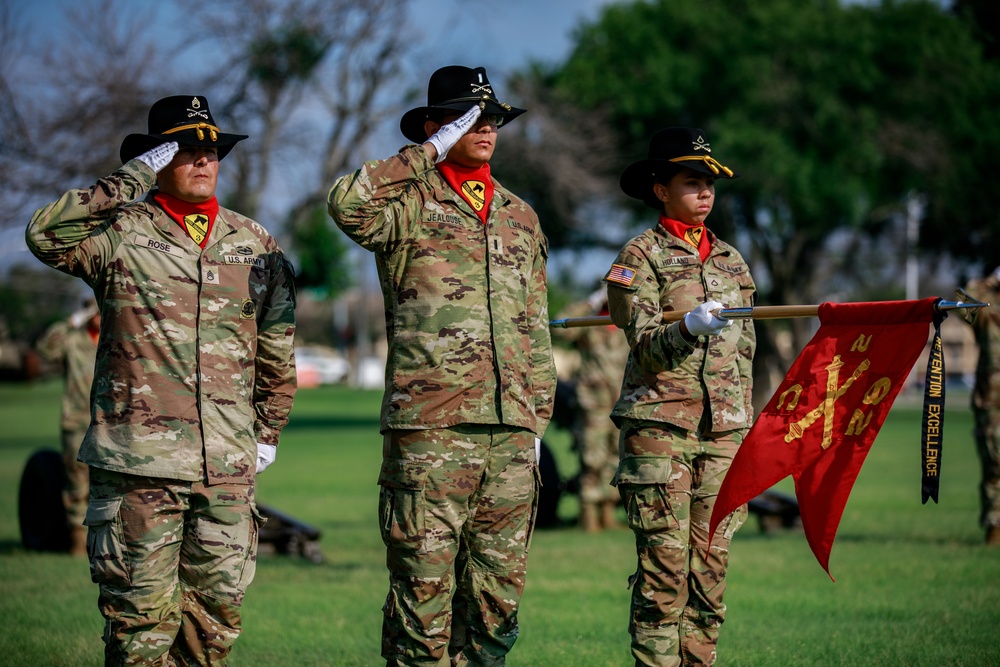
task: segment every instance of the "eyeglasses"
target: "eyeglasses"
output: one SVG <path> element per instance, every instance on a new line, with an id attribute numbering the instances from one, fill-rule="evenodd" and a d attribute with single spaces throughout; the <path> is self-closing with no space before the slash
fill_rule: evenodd
<path id="1" fill-rule="evenodd" d="M 485 119 L 488 124 L 495 127 L 498 127 L 502 125 L 504 121 L 504 116 L 501 114 L 488 114 L 480 117 Z"/>

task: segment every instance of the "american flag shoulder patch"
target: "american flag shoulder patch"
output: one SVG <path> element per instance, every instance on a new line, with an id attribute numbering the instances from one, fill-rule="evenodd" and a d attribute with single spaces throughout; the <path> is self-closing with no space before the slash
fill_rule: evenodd
<path id="1" fill-rule="evenodd" d="M 617 284 L 626 287 L 630 287 L 635 279 L 636 274 L 635 270 L 624 265 L 618 264 L 613 264 L 605 279 L 608 282 Z"/>

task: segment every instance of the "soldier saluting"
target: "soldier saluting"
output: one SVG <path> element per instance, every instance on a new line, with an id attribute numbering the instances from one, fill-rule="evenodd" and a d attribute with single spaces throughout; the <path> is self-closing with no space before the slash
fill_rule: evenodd
<path id="1" fill-rule="evenodd" d="M 381 526 L 390 577 L 390 590 L 384 609 L 382 655 L 389 665 L 447 664 L 450 654 L 458 664 L 502 664 L 518 635 L 517 619 L 537 501 L 538 479 L 535 440 L 543 434 L 551 416 L 556 381 L 548 325 L 546 282 L 547 243 L 533 209 L 491 177 L 489 165 L 501 127 L 525 111 L 499 102 L 483 68 L 452 66 L 434 71 L 428 86 L 428 105 L 407 111 L 399 125 L 404 136 L 413 142 L 388 159 L 366 163 L 361 169 L 338 180 L 329 193 L 329 213 L 350 238 L 375 254 L 383 291 L 389 348 L 381 422 L 383 459 L 379 477 Z"/>
<path id="2" fill-rule="evenodd" d="M 280 432 L 287 422 L 295 390 L 293 272 L 275 240 L 258 223 L 219 205 L 215 195 L 219 163 L 245 135 L 223 133 L 216 125 L 205 97 L 188 95 L 163 98 L 150 107 L 147 134 L 129 134 L 120 145 L 121 168 L 89 188 L 70 191 L 35 213 L 25 235 L 30 250 L 45 264 L 83 279 L 94 291 L 102 317 L 89 429 L 80 450 L 80 460 L 90 466 L 90 499 L 86 519 L 92 579 L 100 585 L 99 607 L 106 620 L 104 636 L 106 664 L 223 664 L 241 629 L 240 609 L 245 590 L 254 577 L 259 520 L 254 501 L 255 476 L 273 461 Z"/>

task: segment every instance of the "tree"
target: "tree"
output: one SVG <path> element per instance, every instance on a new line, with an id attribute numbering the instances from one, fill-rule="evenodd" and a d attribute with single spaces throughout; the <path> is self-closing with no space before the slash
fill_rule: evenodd
<path id="1" fill-rule="evenodd" d="M 743 174 L 740 179 L 720 184 L 711 228 L 743 249 L 758 280 L 762 303 L 807 303 L 849 296 L 858 286 L 850 269 L 856 247 L 870 248 L 890 229 L 913 192 L 927 195 L 927 228 L 935 232 L 922 238 L 926 248 L 943 249 L 939 221 L 982 213 L 979 203 L 960 195 L 959 183 L 1000 145 L 987 119 L 995 116 L 995 106 L 981 108 L 997 95 L 996 70 L 983 59 L 967 23 L 930 2 L 887 0 L 878 5 L 842 6 L 833 0 L 762 0 L 751 3 L 704 0 L 696 4 L 654 0 L 608 5 L 597 20 L 578 29 L 572 54 L 551 76 L 562 100 L 573 100 L 584 110 L 603 111 L 617 132 L 620 161 L 616 170 L 645 155 L 648 139 L 656 130 L 673 124 L 704 127 L 722 160 Z M 777 351 L 778 328 L 789 328 L 794 339 L 789 351 L 800 350 L 815 324 L 802 319 L 762 326 L 760 362 L 765 365 Z M 902 249 L 884 248 L 882 267 L 891 269 L 903 259 Z M 634 207 L 636 219 L 648 225 L 650 212 Z M 885 289 L 882 298 L 900 296 L 892 289 Z M 979 143 L 969 134 L 979 127 Z"/>
<path id="2" fill-rule="evenodd" d="M 397 113 L 399 80 L 411 40 L 405 29 L 408 0 L 218 0 L 212 3 L 189 0 L 140 6 L 127 0 L 101 0 L 100 5 L 74 4 L 66 10 L 66 27 L 72 38 L 26 39 L 8 2 L 0 6 L 0 93 L 10 92 L 0 112 L 0 170 L 6 185 L 0 197 L 0 227 L 22 226 L 38 206 L 71 187 L 80 187 L 119 167 L 117 144 L 128 132 L 145 132 L 149 105 L 162 96 L 201 90 L 210 98 L 215 119 L 225 131 L 251 135 L 226 160 L 220 176 L 219 202 L 261 222 L 283 241 L 287 235 L 294 264 L 311 267 L 299 275 L 301 287 L 315 287 L 332 299 L 348 277 L 336 236 L 317 242 L 316 212 L 325 206 L 325 194 L 335 178 L 357 163 L 384 119 Z M 184 28 L 180 33 L 167 30 L 171 7 L 180 7 Z"/>

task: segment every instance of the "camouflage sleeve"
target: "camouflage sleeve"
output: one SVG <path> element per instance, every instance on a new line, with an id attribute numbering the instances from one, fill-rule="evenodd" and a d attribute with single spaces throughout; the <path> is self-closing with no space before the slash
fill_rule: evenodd
<path id="1" fill-rule="evenodd" d="M 295 303 L 294 270 L 280 250 L 275 249 L 269 258 L 273 265 L 270 282 L 258 328 L 255 364 L 255 385 L 254 389 L 255 433 L 257 442 L 277 446 L 280 433 L 288 421 L 296 389 L 296 376 L 294 355 Z"/>
<path id="2" fill-rule="evenodd" d="M 100 270 L 102 258 L 109 257 L 113 249 L 97 241 L 82 249 L 80 245 L 95 235 L 96 231 L 106 228 L 116 209 L 139 198 L 156 184 L 156 175 L 147 165 L 133 159 L 111 175 L 101 179 L 89 189 L 70 190 L 57 200 L 36 211 L 26 230 L 26 244 L 33 254 L 46 265 L 64 272 L 82 277 L 90 284 Z"/>
<path id="3" fill-rule="evenodd" d="M 46 331 L 36 344 L 36 351 L 40 354 L 42 358 L 51 363 L 60 363 L 64 362 L 66 355 L 66 340 L 69 329 L 69 323 L 65 321 L 61 321 L 54 324 Z"/>
<path id="4" fill-rule="evenodd" d="M 419 197 L 404 196 L 418 191 L 413 184 L 425 173 L 434 168 L 434 164 L 423 147 L 413 144 L 388 159 L 368 162 L 359 170 L 337 180 L 328 194 L 328 212 L 340 228 L 354 241 L 370 251 L 386 251 L 405 237 L 407 222 L 419 220 L 422 203 Z"/>
<path id="5" fill-rule="evenodd" d="M 675 369 L 694 351 L 695 342 L 683 337 L 679 321 L 664 325 L 661 318 L 660 291 L 659 283 L 651 264 L 632 246 L 627 246 L 614 263 L 635 270 L 634 278 L 628 287 L 608 281 L 608 302 L 612 321 L 625 332 L 634 359 L 645 371 L 655 374 Z"/>
<path id="6" fill-rule="evenodd" d="M 550 335 L 548 311 L 546 266 L 547 256 L 547 242 L 543 237 L 532 267 L 532 277 L 527 302 L 527 310 L 531 334 L 531 382 L 536 420 L 535 434 L 539 437 L 543 435 L 552 416 L 556 385 L 556 375 Z"/>

